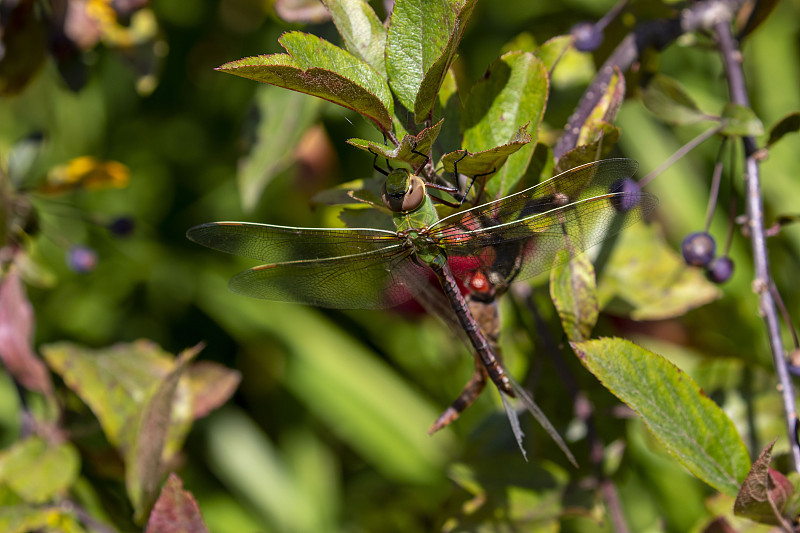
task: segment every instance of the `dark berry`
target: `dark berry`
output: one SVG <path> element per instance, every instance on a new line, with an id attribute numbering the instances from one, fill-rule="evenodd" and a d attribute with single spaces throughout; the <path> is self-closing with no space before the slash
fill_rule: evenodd
<path id="1" fill-rule="evenodd" d="M 574 45 L 576 49 L 582 52 L 591 52 L 595 50 L 602 44 L 604 37 L 602 30 L 598 29 L 595 24 L 585 21 L 576 24 L 571 28 L 570 32 L 574 39 Z"/>
<path id="2" fill-rule="evenodd" d="M 687 236 L 682 243 L 682 252 L 684 260 L 688 265 L 704 267 L 713 261 L 716 249 L 716 244 L 713 238 L 707 232 L 695 232 Z"/>
<path id="3" fill-rule="evenodd" d="M 729 280 L 733 274 L 734 268 L 734 262 L 727 256 L 723 256 L 713 260 L 708 266 L 706 272 L 707 278 L 714 283 L 720 284 Z"/>
<path id="4" fill-rule="evenodd" d="M 135 228 L 135 221 L 132 217 L 126 216 L 122 216 L 114 219 L 107 225 L 107 229 L 114 235 L 124 237 L 131 235 Z"/>
<path id="5" fill-rule="evenodd" d="M 640 189 L 638 184 L 631 178 L 625 178 L 615 181 L 609 188 L 609 194 L 623 193 L 616 196 L 611 197 L 610 202 L 615 209 L 620 212 L 626 212 L 634 208 L 638 203 L 640 199 Z"/>
<path id="6" fill-rule="evenodd" d="M 97 253 L 90 247 L 82 245 L 73 245 L 67 252 L 67 256 L 66 260 L 70 269 L 78 273 L 87 273 L 92 271 L 97 266 L 98 260 Z"/>

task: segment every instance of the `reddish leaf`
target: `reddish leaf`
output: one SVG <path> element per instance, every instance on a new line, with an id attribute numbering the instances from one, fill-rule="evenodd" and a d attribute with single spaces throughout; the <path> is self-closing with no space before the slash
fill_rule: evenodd
<path id="1" fill-rule="evenodd" d="M 171 422 L 173 403 L 180 379 L 190 362 L 204 346 L 199 345 L 183 351 L 179 356 L 176 366 L 159 384 L 146 403 L 140 419 L 135 442 L 126 458 L 126 486 L 135 510 L 135 521 L 143 521 L 156 499 L 156 493 L 162 474 L 162 462 L 163 452 Z"/>
<path id="2" fill-rule="evenodd" d="M 208 415 L 209 412 L 219 407 L 229 399 L 238 386 L 241 380 L 241 373 L 209 361 L 201 361 L 192 366 L 187 372 L 190 382 L 193 400 L 193 417 L 197 419 Z"/>
<path id="3" fill-rule="evenodd" d="M 13 266 L 0 281 L 0 359 L 8 372 L 27 389 L 40 392 L 52 398 L 53 385 L 46 367 L 34 352 L 32 345 L 32 337 L 34 322 L 33 308 L 28 300 L 17 269 Z"/>
<path id="4" fill-rule="evenodd" d="M 770 468 L 771 454 L 776 438 L 763 450 L 752 466 L 741 486 L 734 505 L 734 514 L 746 517 L 758 522 L 773 524 L 781 524 L 779 513 L 783 511 L 784 507 L 794 491 L 792 484 L 780 473 Z"/>
<path id="5" fill-rule="evenodd" d="M 208 533 L 208 529 L 202 518 L 197 502 L 189 491 L 183 490 L 182 480 L 172 472 L 164 485 L 148 521 L 146 533 Z"/>

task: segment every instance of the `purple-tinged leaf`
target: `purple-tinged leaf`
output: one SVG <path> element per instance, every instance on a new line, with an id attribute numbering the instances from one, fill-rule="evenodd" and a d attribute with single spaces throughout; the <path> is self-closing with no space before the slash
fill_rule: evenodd
<path id="1" fill-rule="evenodd" d="M 132 446 L 126 455 L 126 486 L 128 494 L 135 511 L 134 520 L 138 523 L 144 522 L 156 500 L 163 473 L 162 468 L 162 459 L 170 427 L 173 422 L 172 412 L 179 381 L 186 370 L 189 362 L 199 353 L 203 346 L 199 345 L 184 351 L 180 354 L 174 367 L 160 382 L 146 401 L 138 421 Z"/>
<path id="2" fill-rule="evenodd" d="M 624 98 L 625 92 L 625 80 L 619 69 L 615 67 L 614 72 L 606 87 L 603 95 L 592 110 L 586 121 L 581 129 L 577 143 L 578 146 L 592 143 L 605 134 L 607 129 L 613 122 Z M 614 143 L 608 143 L 609 150 Z"/>
<path id="3" fill-rule="evenodd" d="M 610 124 L 603 122 L 596 122 L 593 127 L 593 133 L 597 136 L 591 142 L 577 146 L 564 154 L 558 161 L 556 168 L 556 172 L 560 173 L 582 165 L 588 163 L 602 159 L 609 153 L 619 140 L 620 134 L 619 128 Z"/>
<path id="4" fill-rule="evenodd" d="M 781 524 L 780 516 L 794 492 L 794 487 L 784 475 L 769 467 L 773 447 L 777 439 L 775 439 L 766 447 L 762 451 L 745 478 L 737 495 L 734 507 L 734 513 L 758 522 L 777 525 Z"/>
<path id="5" fill-rule="evenodd" d="M 192 394 L 193 418 L 198 419 L 206 416 L 213 410 L 217 409 L 231 397 L 240 383 L 242 377 L 240 372 L 209 361 L 199 361 L 190 367 L 186 373 Z"/>
<path id="6" fill-rule="evenodd" d="M 17 268 L 12 266 L 0 280 L 0 358 L 7 372 L 25 388 L 53 397 L 53 385 L 46 367 L 35 353 L 32 344 L 34 321 L 33 308 L 28 300 Z"/>
<path id="7" fill-rule="evenodd" d="M 147 523 L 146 533 L 208 533 L 208 528 L 204 522 L 198 505 L 192 494 L 188 491 L 184 490 L 182 480 L 175 473 L 171 473 L 164 485 Z"/>

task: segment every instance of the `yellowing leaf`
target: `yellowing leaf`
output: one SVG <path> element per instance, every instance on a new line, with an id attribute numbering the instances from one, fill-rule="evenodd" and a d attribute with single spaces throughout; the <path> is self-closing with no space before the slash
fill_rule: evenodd
<path id="1" fill-rule="evenodd" d="M 128 167 L 116 161 L 102 161 L 90 156 L 82 156 L 71 160 L 67 164 L 58 166 L 51 170 L 47 179 L 47 183 L 40 187 L 39 191 L 46 194 L 56 194 L 82 188 L 90 190 L 96 190 L 110 188 L 124 188 L 129 184 L 130 174 Z"/>

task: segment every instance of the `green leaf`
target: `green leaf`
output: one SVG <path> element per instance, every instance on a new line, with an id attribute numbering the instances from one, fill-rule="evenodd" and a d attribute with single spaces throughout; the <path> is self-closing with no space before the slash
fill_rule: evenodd
<path id="1" fill-rule="evenodd" d="M 638 413 L 651 431 L 675 458 L 697 477 L 719 491 L 729 495 L 735 495 L 750 468 L 748 453 L 732 422 L 714 402 L 708 398 L 692 379 L 673 364 L 662 357 L 622 339 L 607 338 L 571 344 L 584 366 L 597 377 L 606 388 Z"/>
<path id="2" fill-rule="evenodd" d="M 687 267 L 680 256 L 666 243 L 656 224 L 635 224 L 620 234 L 613 252 L 598 278 L 598 298 L 601 308 L 608 307 L 615 312 L 629 315 L 636 320 L 657 320 L 682 316 L 688 311 L 706 304 L 720 297 L 721 293 L 718 287 L 707 280 L 700 269 Z"/>
<path id="3" fill-rule="evenodd" d="M 722 116 L 724 125 L 721 130 L 722 135 L 735 136 L 755 136 L 764 134 L 764 128 L 762 123 L 753 110 L 747 107 L 731 103 L 727 103 L 723 111 Z"/>
<path id="4" fill-rule="evenodd" d="M 96 416 L 109 442 L 125 454 L 133 444 L 133 431 L 143 400 L 162 377 L 169 373 L 174 365 L 173 357 L 150 341 L 138 341 L 130 344 L 118 344 L 102 350 L 91 350 L 75 344 L 64 342 L 42 346 L 41 350 L 49 366 L 62 377 L 66 385 L 86 403 Z"/>
<path id="5" fill-rule="evenodd" d="M 594 124 L 594 130 L 596 134 L 596 138 L 588 144 L 579 145 L 562 155 L 556 166 L 557 172 L 562 172 L 590 162 L 596 161 L 601 159 L 609 153 L 619 140 L 620 134 L 620 129 L 608 123 L 601 122 Z"/>
<path id="6" fill-rule="evenodd" d="M 245 211 L 250 211 L 255 208 L 265 188 L 271 180 L 295 161 L 295 149 L 303 136 L 317 118 L 321 105 L 319 100 L 308 98 L 301 94 L 284 91 L 277 87 L 263 86 L 256 93 L 256 106 L 259 116 L 255 142 L 246 156 L 240 161 L 237 174 L 237 182 L 240 194 L 240 200 Z"/>
<path id="7" fill-rule="evenodd" d="M 758 522 L 779 525 L 781 525 L 773 509 L 773 504 L 777 512 L 781 513 L 794 492 L 793 486 L 783 475 L 769 467 L 776 438 L 766 447 L 762 451 L 750 469 L 737 495 L 734 507 L 734 513 Z"/>
<path id="8" fill-rule="evenodd" d="M 535 56 L 542 60 L 548 72 L 552 73 L 559 61 L 570 48 L 575 38 L 570 35 L 563 35 L 554 37 L 546 41 L 533 52 Z"/>
<path id="9" fill-rule="evenodd" d="M 592 110 L 586 121 L 581 128 L 578 140 L 577 145 L 583 145 L 590 144 L 607 132 L 614 120 L 625 95 L 625 80 L 618 68 L 615 67 L 614 73 L 609 81 L 605 91 L 603 95 Z M 607 143 L 609 151 L 613 143 Z M 618 137 L 619 130 L 614 127 Z"/>
<path id="10" fill-rule="evenodd" d="M 183 490 L 183 482 L 175 473 L 171 473 L 163 487 L 147 523 L 146 533 L 208 533 L 208 529 L 203 521 L 197 501 L 189 491 Z"/>
<path id="11" fill-rule="evenodd" d="M 346 208 L 341 211 L 338 218 L 343 222 L 346 227 L 353 228 L 370 228 L 383 229 L 389 231 L 396 231 L 396 227 L 393 222 L 391 216 L 377 209 L 358 209 Z"/>
<path id="12" fill-rule="evenodd" d="M 474 86 L 467 99 L 462 116 L 462 129 L 464 133 L 463 147 L 471 152 L 481 152 L 504 144 L 515 135 L 520 127 L 528 123 L 532 142 L 536 140 L 547 97 L 548 85 L 547 73 L 544 64 L 530 52 L 511 52 L 502 56 L 492 64 L 484 77 Z M 490 198 L 499 198 L 508 194 L 524 174 L 530 159 L 533 148 L 533 143 L 509 157 L 504 167 L 487 182 L 486 189 Z"/>
<path id="13" fill-rule="evenodd" d="M 446 172 L 455 172 L 457 162 L 457 169 L 459 173 L 469 176 L 473 176 L 495 172 L 501 169 L 509 156 L 517 152 L 531 142 L 531 136 L 527 133 L 527 124 L 521 127 L 507 143 L 490 149 L 474 153 L 465 154 L 463 149 L 443 155 L 441 162 Z"/>
<path id="14" fill-rule="evenodd" d="M 427 119 L 432 110 L 440 88 L 456 54 L 456 50 L 477 0 L 405 0 L 395 4 L 388 31 L 386 45 L 386 65 L 390 85 L 400 101 L 408 110 L 413 111 L 415 123 L 421 123 Z"/>
<path id="15" fill-rule="evenodd" d="M 82 533 L 86 531 L 75 518 L 73 513 L 65 509 L 64 505 L 37 506 L 29 505 L 6 505 L 0 507 L 0 530 L 4 533 L 26 533 L 42 531 L 49 533 Z M 99 531 L 93 528 L 93 532 Z"/>
<path id="16" fill-rule="evenodd" d="M 770 129 L 769 138 L 766 146 L 769 147 L 774 144 L 787 134 L 800 131 L 800 112 L 794 112 L 785 116 Z"/>
<path id="17" fill-rule="evenodd" d="M 0 452 L 0 483 L 7 486 L 26 502 L 40 504 L 64 494 L 77 479 L 80 467 L 79 454 L 70 442 L 50 443 L 39 437 L 34 436 L 17 442 L 10 448 Z"/>
<path id="18" fill-rule="evenodd" d="M 374 207 L 385 208 L 384 204 L 381 198 L 382 190 L 386 178 L 382 177 L 375 179 L 359 179 L 344 183 L 316 194 L 312 199 L 313 202 L 328 205 L 358 205 L 365 203 Z"/>
<path id="19" fill-rule="evenodd" d="M 180 354 L 174 367 L 156 386 L 145 402 L 135 430 L 133 444 L 125 455 L 126 469 L 126 486 L 129 497 L 134 508 L 134 520 L 140 524 L 144 522 L 157 498 L 162 476 L 162 462 L 169 432 L 173 425 L 185 426 L 187 433 L 191 419 L 191 412 L 183 412 L 177 416 L 173 416 L 173 407 L 179 382 L 188 364 L 199 352 L 202 346 L 185 350 Z"/>
<path id="20" fill-rule="evenodd" d="M 461 147 L 462 141 L 462 135 L 460 129 L 462 106 L 458 91 L 457 80 L 452 68 L 451 68 L 445 77 L 439 92 L 438 100 L 434 109 L 434 116 L 444 119 L 443 125 L 435 145 L 437 149 L 437 155 L 456 150 Z"/>
<path id="21" fill-rule="evenodd" d="M 453 463 L 448 470 L 448 477 L 470 497 L 459 505 L 457 514 L 449 519 L 442 530 L 450 532 L 461 531 L 488 532 L 505 530 L 496 526 L 501 523 L 510 531 L 543 532 L 558 531 L 558 519 L 564 511 L 564 497 L 569 477 L 567 473 L 552 462 L 544 461 L 539 464 L 530 463 L 523 468 L 508 456 L 501 454 L 486 454 L 468 463 Z"/>
<path id="22" fill-rule="evenodd" d="M 593 328 L 596 323 L 599 313 L 596 294 L 594 267 L 585 254 L 574 255 L 571 250 L 560 250 L 554 261 L 555 267 L 551 270 L 550 283 L 550 293 L 568 339 L 572 341 L 581 341 L 590 337 Z"/>
<path id="23" fill-rule="evenodd" d="M 642 92 L 642 97 L 645 107 L 666 123 L 678 125 L 696 123 L 711 120 L 717 120 L 717 118 L 702 112 L 694 101 L 677 81 L 667 76 L 659 74 L 654 76 Z"/>
<path id="24" fill-rule="evenodd" d="M 343 38 L 348 51 L 371 66 L 386 79 L 385 51 L 387 32 L 382 23 L 366 0 L 322 0 L 331 14 L 338 31 Z"/>
<path id="25" fill-rule="evenodd" d="M 377 155 L 389 160 L 407 163 L 415 168 L 425 162 L 425 156 L 420 154 L 426 154 L 430 153 L 431 148 L 437 137 L 442 126 L 443 120 L 428 128 L 423 129 L 417 136 L 407 135 L 403 137 L 400 145 L 393 148 L 390 148 L 382 144 L 362 139 L 348 139 L 348 144 Z"/>
<path id="26" fill-rule="evenodd" d="M 382 133 L 390 131 L 392 124 L 393 100 L 388 85 L 381 75 L 370 66 L 346 51 L 318 37 L 300 32 L 291 32 L 283 35 L 279 41 L 289 54 L 276 54 L 245 58 L 222 65 L 217 70 L 319 97 L 355 111 L 372 121 Z"/>

